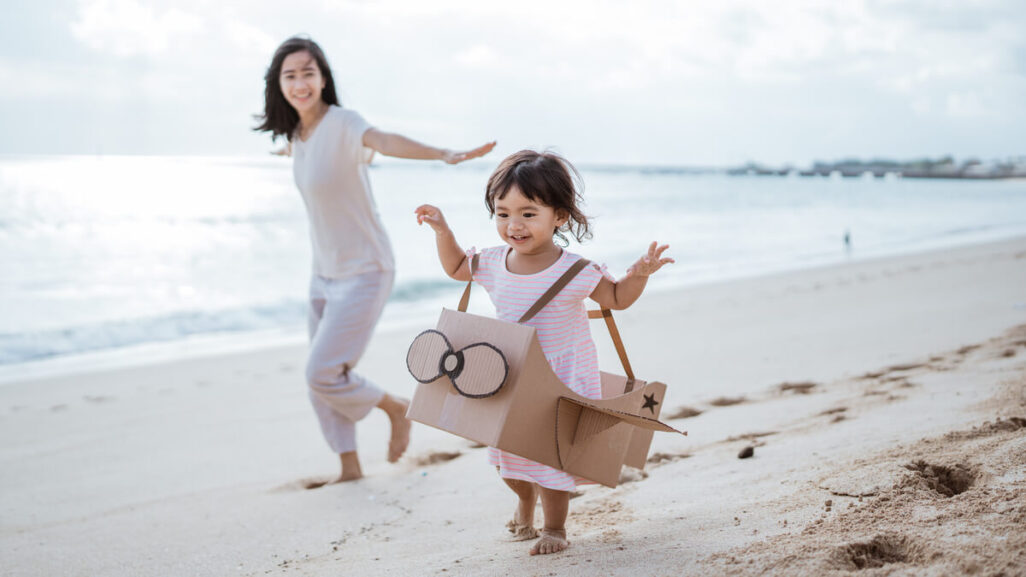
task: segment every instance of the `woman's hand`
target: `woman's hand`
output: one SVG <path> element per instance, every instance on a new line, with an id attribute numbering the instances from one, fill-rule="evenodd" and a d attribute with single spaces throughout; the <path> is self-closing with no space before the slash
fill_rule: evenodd
<path id="1" fill-rule="evenodd" d="M 415 209 L 418 224 L 422 225 L 426 223 L 434 230 L 436 234 L 442 234 L 447 232 L 451 232 L 442 212 L 436 207 L 432 205 L 424 204 Z"/>
<path id="2" fill-rule="evenodd" d="M 468 151 L 460 152 L 449 150 L 443 150 L 443 155 L 442 160 L 448 164 L 457 164 L 465 161 L 483 156 L 490 152 L 496 145 L 496 141 L 492 141 L 474 149 Z"/>
<path id="3" fill-rule="evenodd" d="M 676 262 L 671 258 L 660 258 L 664 251 L 668 249 L 668 245 L 659 245 L 655 242 L 652 242 L 647 253 L 627 269 L 626 278 L 635 277 L 646 277 L 658 271 L 663 265 Z"/>

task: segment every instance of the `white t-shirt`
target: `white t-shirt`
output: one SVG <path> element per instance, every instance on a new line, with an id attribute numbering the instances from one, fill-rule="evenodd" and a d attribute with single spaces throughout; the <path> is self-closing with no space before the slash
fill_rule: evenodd
<path id="1" fill-rule="evenodd" d="M 292 147 L 294 179 L 307 208 L 313 251 L 313 273 L 330 278 L 346 277 L 371 271 L 394 270 L 392 249 L 372 196 L 367 168 L 374 152 L 362 144 L 363 133 L 371 127 L 357 112 L 332 105 L 305 142 L 294 137 Z"/>

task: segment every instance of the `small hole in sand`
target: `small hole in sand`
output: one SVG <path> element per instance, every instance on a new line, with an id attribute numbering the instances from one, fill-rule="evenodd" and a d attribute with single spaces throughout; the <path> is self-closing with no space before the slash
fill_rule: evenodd
<path id="1" fill-rule="evenodd" d="M 932 490 L 946 497 L 952 497 L 968 490 L 974 484 L 976 476 L 970 468 L 962 465 L 956 465 L 952 467 L 931 464 L 920 460 L 905 466 L 915 474 L 914 479 L 920 483 L 924 483 Z"/>
<path id="2" fill-rule="evenodd" d="M 832 565 L 837 569 L 848 570 L 859 570 L 882 567 L 889 564 L 909 561 L 909 556 L 907 540 L 903 537 L 890 535 L 879 535 L 874 537 L 870 541 L 850 544 L 842 547 L 835 552 Z"/>

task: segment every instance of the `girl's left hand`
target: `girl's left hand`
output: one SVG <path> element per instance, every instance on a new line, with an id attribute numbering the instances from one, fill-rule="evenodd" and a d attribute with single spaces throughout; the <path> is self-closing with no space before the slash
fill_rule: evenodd
<path id="1" fill-rule="evenodd" d="M 676 262 L 671 258 L 662 258 L 661 256 L 664 251 L 668 249 L 669 245 L 659 245 L 655 242 L 652 242 L 647 253 L 640 258 L 632 265 L 627 270 L 626 278 L 633 277 L 646 277 L 658 271 L 663 265 Z"/>
<path id="2" fill-rule="evenodd" d="M 449 150 L 444 150 L 442 160 L 448 164 L 457 164 L 465 161 L 483 156 L 490 152 L 495 146 L 497 142 L 493 141 L 471 150 L 460 152 Z"/>

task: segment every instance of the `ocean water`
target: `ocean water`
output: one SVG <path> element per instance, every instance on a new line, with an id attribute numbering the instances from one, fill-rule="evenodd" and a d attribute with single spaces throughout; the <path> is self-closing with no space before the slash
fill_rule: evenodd
<path id="1" fill-rule="evenodd" d="M 142 351 L 190 351 L 304 339 L 310 255 L 305 209 L 292 181 L 290 160 L 275 158 L 99 157 L 7 157 L 0 157 L 0 377 L 15 378 L 34 367 L 102 353 L 115 364 Z M 981 242 L 1026 234 L 1026 180 L 991 181 L 730 176 L 670 169 L 581 166 L 587 214 L 593 218 L 594 239 L 569 248 L 607 266 L 618 276 L 655 240 L 670 244 L 676 263 L 653 277 L 649 291 L 858 259 Z M 463 287 L 446 277 L 438 265 L 430 228 L 416 226 L 413 209 L 426 201 L 442 207 L 462 246 L 487 247 L 500 242 L 484 207 L 482 190 L 499 157 L 455 167 L 413 161 L 373 166 L 371 176 L 378 207 L 393 242 L 398 266 L 396 286 L 382 323 L 430 323 L 442 305 L 454 306 Z M 851 238 L 850 250 L 842 240 L 847 230 Z"/>

